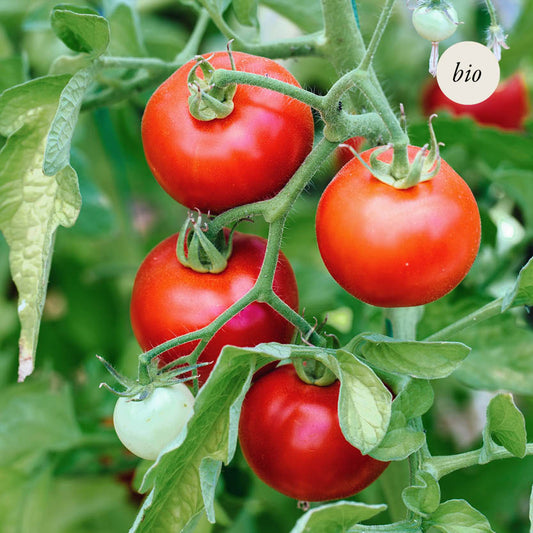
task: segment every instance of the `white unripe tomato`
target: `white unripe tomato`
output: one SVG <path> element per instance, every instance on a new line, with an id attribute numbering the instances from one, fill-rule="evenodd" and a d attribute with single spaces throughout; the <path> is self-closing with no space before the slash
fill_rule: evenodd
<path id="1" fill-rule="evenodd" d="M 150 396 L 144 400 L 140 401 L 130 398 L 120 397 L 116 403 L 113 416 L 114 425 L 117 435 L 126 448 L 139 457 L 155 461 L 162 449 L 178 436 L 193 413 L 194 397 L 187 386 L 181 382 L 172 386 L 156 388 Z"/>
<path id="2" fill-rule="evenodd" d="M 455 9 L 450 3 L 444 8 L 422 5 L 416 8 L 413 13 L 412 18 L 413 25 L 420 36 L 432 42 L 439 42 L 453 35 L 456 30 L 458 22 L 458 17 Z"/>

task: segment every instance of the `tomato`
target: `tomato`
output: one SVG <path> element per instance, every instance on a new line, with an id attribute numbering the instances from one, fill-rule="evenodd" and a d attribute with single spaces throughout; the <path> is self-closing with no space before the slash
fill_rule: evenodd
<path id="1" fill-rule="evenodd" d="M 210 323 L 253 287 L 260 271 L 266 247 L 265 238 L 235 232 L 233 243 L 233 250 L 226 269 L 220 274 L 199 273 L 181 265 L 176 257 L 177 234 L 165 239 L 150 252 L 141 265 L 135 279 L 131 302 L 131 320 L 135 336 L 143 349 L 148 350 L 172 338 L 202 328 Z M 266 303 L 253 302 L 223 326 L 210 340 L 200 356 L 199 362 L 215 362 L 224 345 L 254 346 L 262 342 L 289 343 L 292 339 L 294 327 Z M 298 293 L 295 277 L 289 262 L 280 252 L 273 287 L 276 294 L 295 310 L 298 306 Z M 189 354 L 198 342 L 187 342 L 160 355 L 160 366 L 169 363 L 179 357 Z M 199 368 L 199 383 L 203 384 L 213 368 L 213 364 Z"/>
<path id="2" fill-rule="evenodd" d="M 455 33 L 458 23 L 458 18 L 457 13 L 453 6 L 446 2 L 444 6 L 435 6 L 430 2 L 428 3 L 419 5 L 413 12 L 412 19 L 413 24 L 418 34 L 431 42 L 439 42 L 445 40 Z"/>
<path id="3" fill-rule="evenodd" d="M 120 397 L 116 403 L 113 416 L 113 421 L 117 435 L 126 448 L 136 455 L 144 459 L 155 460 L 163 449 L 178 436 L 193 413 L 194 398 L 188 387 L 181 382 L 167 387 L 158 387 L 145 399 L 141 401 L 136 398 L 130 398 Z"/>
<path id="4" fill-rule="evenodd" d="M 440 172 L 432 179 L 405 190 L 396 189 L 376 179 L 356 158 L 342 168 L 323 193 L 318 205 L 316 221 L 317 241 L 322 258 L 331 275 L 345 290 L 366 303 L 384 307 L 402 307 L 426 304 L 441 297 L 456 287 L 468 272 L 476 256 L 480 242 L 480 217 L 474 196 L 465 182 L 445 161 L 441 161 Z M 386 162 L 391 162 L 392 148 L 379 157 Z M 409 156 L 412 161 L 420 148 L 410 146 Z M 373 148 L 362 153 L 362 159 L 368 162 Z"/>
<path id="5" fill-rule="evenodd" d="M 243 85 L 238 86 L 234 99 L 234 110 L 227 118 L 201 121 L 191 117 L 188 106 L 189 89 L 186 78 L 195 63 L 191 61 L 179 69 L 156 90 L 147 104 L 142 121 L 142 138 L 147 161 L 156 179 L 167 193 L 180 203 L 188 207 L 217 213 L 236 206 L 268 198 L 276 194 L 291 177 L 312 148 L 314 126 L 310 108 L 301 102 L 271 90 Z M 234 51 L 233 55 L 237 70 L 264 75 L 298 86 L 296 79 L 283 67 L 271 60 Z M 216 68 L 231 69 L 227 52 L 217 52 L 208 60 Z"/>
<path id="6" fill-rule="evenodd" d="M 423 92 L 422 105 L 425 114 L 429 115 L 441 108 L 457 116 L 468 115 L 481 124 L 495 126 L 507 130 L 522 130 L 526 118 L 529 112 L 529 100 L 528 91 L 523 75 L 516 73 L 498 86 L 497 90 L 486 100 L 480 103 L 472 105 L 463 105 L 452 101 L 443 94 L 435 80 L 430 81 Z"/>
<path id="7" fill-rule="evenodd" d="M 339 146 L 334 152 L 334 156 L 336 160 L 337 171 L 345 164 L 353 158 L 354 156 L 349 148 Z M 354 137 L 349 139 L 343 143 L 352 147 L 358 152 L 365 141 L 365 137 Z"/>
<path id="8" fill-rule="evenodd" d="M 366 488 L 381 474 L 388 464 L 363 455 L 359 450 L 347 442 L 340 429 L 337 408 L 340 385 L 338 381 L 324 387 L 307 384 L 300 380 L 292 365 L 283 365 L 260 377 L 249 390 L 243 403 L 239 426 L 239 439 L 243 453 L 250 467 L 261 480 L 276 490 L 290 497 L 305 501 L 323 501 L 348 497 Z"/>

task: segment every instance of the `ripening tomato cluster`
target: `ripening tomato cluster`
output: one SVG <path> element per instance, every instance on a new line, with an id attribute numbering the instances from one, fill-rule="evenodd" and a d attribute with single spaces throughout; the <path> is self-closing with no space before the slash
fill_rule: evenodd
<path id="1" fill-rule="evenodd" d="M 444 161 L 434 179 L 400 191 L 375 179 L 357 158 L 347 162 L 324 192 L 317 210 L 316 228 L 319 250 L 330 273 L 349 293 L 370 304 L 389 307 L 419 305 L 433 301 L 453 289 L 467 273 L 477 253 L 480 235 L 479 215 L 473 195 L 463 180 Z M 233 97 L 234 110 L 223 118 L 204 121 L 194 118 L 189 111 L 190 73 L 196 64 L 193 60 L 172 74 L 155 92 L 147 104 L 142 123 L 142 139 L 147 160 L 156 179 L 167 193 L 184 206 L 215 214 L 240 205 L 271 198 L 281 190 L 311 150 L 313 141 L 313 121 L 310 107 L 281 93 L 239 84 Z M 263 481 L 288 496 L 307 501 L 320 501 L 347 497 L 365 488 L 381 474 L 388 464 L 363 455 L 346 441 L 340 429 L 337 410 L 340 382 L 321 387 L 302 382 L 291 365 L 283 365 L 256 378 L 243 403 L 239 432 L 242 449 L 252 469 Z M 258 236 L 235 233 L 232 252 L 225 270 L 218 274 L 197 272 L 179 263 L 176 253 L 178 235 L 172 235 L 156 246 L 141 264 L 134 283 L 131 304 L 131 319 L 135 336 L 145 351 L 170 339 L 206 326 L 254 287 L 265 255 L 266 241 Z M 199 362 L 212 363 L 199 369 L 199 386 L 205 383 L 224 345 L 253 346 L 262 342 L 290 343 L 295 327 L 264 303 L 253 302 L 229 321 L 212 337 L 200 355 Z M 236 69 L 299 85 L 292 75 L 272 60 L 241 53 L 233 54 Z M 294 310 L 298 310 L 298 292 L 294 273 L 286 257 L 280 252 L 274 276 L 273 291 Z M 158 358 L 162 367 L 193 351 L 196 340 L 168 350 Z M 208 58 L 213 68 L 231 69 L 229 54 L 218 52 Z M 410 146 L 408 155 L 412 160 L 420 149 Z M 386 162 L 392 160 L 390 150 L 379 157 Z M 373 149 L 363 152 L 362 158 L 368 162 Z M 337 157 L 344 162 L 350 158 L 340 150 Z M 350 141 L 359 147 L 360 139 Z M 199 67 L 196 76 L 204 76 Z"/>

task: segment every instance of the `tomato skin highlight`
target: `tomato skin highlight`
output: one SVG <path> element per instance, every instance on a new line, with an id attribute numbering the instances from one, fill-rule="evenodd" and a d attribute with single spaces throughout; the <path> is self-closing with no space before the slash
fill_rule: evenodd
<path id="1" fill-rule="evenodd" d="M 188 104 L 189 90 L 186 78 L 196 62 L 191 61 L 179 69 L 156 90 L 147 104 L 142 121 L 142 140 L 147 161 L 158 182 L 168 194 L 180 203 L 192 209 L 197 208 L 205 212 L 219 213 L 232 207 L 272 197 L 283 187 L 300 165 L 312 148 L 314 128 L 310 107 L 285 95 L 262 88 L 243 85 L 238 86 L 234 99 L 234 109 L 228 117 L 209 121 L 199 121 L 190 114 Z M 236 70 L 264 75 L 300 87 L 297 81 L 284 67 L 269 59 L 233 51 Z M 216 52 L 212 57 L 206 55 L 214 68 L 232 69 L 227 52 Z"/>
<path id="2" fill-rule="evenodd" d="M 431 80 L 423 90 L 422 105 L 424 112 L 427 116 L 440 110 L 445 110 L 456 116 L 470 116 L 480 124 L 493 126 L 508 130 L 518 131 L 523 130 L 525 120 L 529 113 L 530 105 L 527 87 L 523 75 L 516 73 L 500 84 L 495 92 L 485 101 L 472 105 L 463 105 L 448 99 L 440 89 L 436 80 Z"/>
<path id="3" fill-rule="evenodd" d="M 233 250 L 226 269 L 220 274 L 198 273 L 180 264 L 176 256 L 177 234 L 165 239 L 150 252 L 141 265 L 135 279 L 130 308 L 131 321 L 134 333 L 142 349 L 146 351 L 170 339 L 205 327 L 252 288 L 259 274 L 266 248 L 266 240 L 261 237 L 234 232 Z M 262 342 L 290 343 L 295 327 L 265 303 L 253 302 L 224 325 L 211 339 L 200 355 L 198 362 L 215 362 L 224 346 L 229 344 L 237 346 L 254 346 Z M 280 252 L 273 285 L 275 293 L 293 309 L 298 310 L 298 291 L 292 267 L 284 255 Z M 191 341 L 165 352 L 159 356 L 160 367 L 191 352 L 199 341 Z M 204 384 L 215 364 L 198 368 L 199 384 Z"/>
<path id="4" fill-rule="evenodd" d="M 370 485 L 383 471 L 389 463 L 375 460 L 368 455 L 364 456 L 344 438 L 339 425 L 337 410 L 340 383 L 337 381 L 326 387 L 309 385 L 300 380 L 292 365 L 283 365 L 261 377 L 250 388 L 243 403 L 239 427 L 239 439 L 244 456 L 255 474 L 268 485 L 289 497 L 304 501 L 325 501 L 349 497 Z"/>
<path id="5" fill-rule="evenodd" d="M 426 304 L 444 296 L 459 284 L 472 266 L 479 248 L 481 231 L 480 216 L 474 196 L 466 183 L 443 159 L 440 170 L 434 178 L 408 189 L 400 190 L 376 180 L 356 158 L 342 168 L 323 193 L 318 205 L 316 221 L 317 240 L 322 259 L 333 278 L 348 292 L 364 302 L 380 307 L 406 307 Z M 379 157 L 387 163 L 392 160 L 392 148 Z M 411 162 L 420 149 L 412 146 L 408 150 Z M 374 148 L 360 154 L 367 163 Z"/>

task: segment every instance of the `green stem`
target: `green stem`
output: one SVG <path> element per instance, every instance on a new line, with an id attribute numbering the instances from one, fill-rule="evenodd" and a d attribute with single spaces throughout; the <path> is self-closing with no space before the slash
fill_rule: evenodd
<path id="1" fill-rule="evenodd" d="M 381 12 L 379 20 L 373 34 L 369 45 L 359 67 L 362 70 L 368 70 L 372 64 L 373 58 L 377 49 L 389 20 L 395 1 L 396 0 L 387 0 L 385 5 Z"/>
<path id="2" fill-rule="evenodd" d="M 394 156 L 391 170 L 391 174 L 396 177 L 407 175 L 408 167 L 407 145 L 409 144 L 409 138 L 402 128 L 400 122 L 392 110 L 372 68 L 352 70 L 364 61 L 366 51 L 361 34 L 353 16 L 350 0 L 322 0 L 325 28 L 325 40 L 321 45 L 322 55 L 328 59 L 338 72 L 342 76 L 350 72 L 353 77 L 352 84 L 358 88 L 380 116 L 387 127 L 394 147 Z M 383 29 L 388 19 L 388 15 L 383 21 Z M 376 35 L 375 46 L 377 46 L 379 35 Z M 339 28 L 344 28 L 343 32 L 339 32 Z M 385 9 L 389 8 L 389 0 Z"/>
<path id="3" fill-rule="evenodd" d="M 212 80 L 217 87 L 224 87 L 233 83 L 255 86 L 273 90 L 299 100 L 316 109 L 321 111 L 323 97 L 301 88 L 285 82 L 262 75 L 239 71 L 219 69 L 214 72 Z"/>
<path id="4" fill-rule="evenodd" d="M 168 73 L 160 73 L 156 75 L 142 74 L 122 83 L 119 87 L 108 88 L 94 94 L 89 95 L 85 97 L 81 109 L 83 111 L 88 111 L 99 107 L 108 106 L 128 98 L 133 94 L 144 90 L 163 81 L 167 77 Z"/>
<path id="5" fill-rule="evenodd" d="M 280 298 L 275 293 L 271 293 L 265 302 L 280 314 L 289 320 L 301 333 L 303 338 L 307 338 L 308 341 L 316 346 L 325 347 L 327 343 L 325 339 L 315 331 L 315 328 L 309 324 L 306 320 L 289 306 Z"/>
<path id="6" fill-rule="evenodd" d="M 113 68 L 136 69 L 142 69 L 160 71 L 165 71 L 174 70 L 178 66 L 174 63 L 164 61 L 158 58 L 132 57 L 103 56 L 95 60 L 97 65 L 102 68 Z"/>
<path id="7" fill-rule="evenodd" d="M 259 301 L 264 301 L 273 290 L 273 283 L 281 245 L 284 228 L 285 217 L 270 224 L 266 249 L 264 258 L 258 278 L 255 287 L 257 288 Z"/>
<path id="8" fill-rule="evenodd" d="M 210 18 L 209 14 L 204 8 L 200 12 L 194 28 L 185 46 L 177 55 L 174 60 L 174 63 L 180 65 L 189 61 L 193 56 L 197 54 L 202 40 L 205 34 Z"/>
<path id="9" fill-rule="evenodd" d="M 479 464 L 479 459 L 482 453 L 482 449 L 471 451 L 460 454 L 448 456 L 436 456 L 426 459 L 423 464 L 423 468 L 427 470 L 438 480 L 444 476 L 449 474 L 455 471 Z M 496 460 L 516 457 L 508 451 L 502 446 L 496 446 L 491 452 L 491 460 Z M 526 444 L 526 455 L 533 455 L 533 443 Z"/>
<path id="10" fill-rule="evenodd" d="M 269 208 L 264 214 L 266 222 L 273 222 L 285 216 L 306 186 L 320 168 L 325 160 L 336 147 L 338 143 L 333 143 L 324 138 L 322 138 L 305 160 L 285 187 L 273 198 L 269 202 Z"/>
<path id="11" fill-rule="evenodd" d="M 267 222 L 271 223 L 285 217 L 294 202 L 318 170 L 326 158 L 336 147 L 338 143 L 332 143 L 323 138 L 311 152 L 290 180 L 278 194 L 269 200 L 262 201 L 234 208 L 223 213 L 210 222 L 210 228 L 213 233 L 220 231 L 224 227 L 229 226 L 237 221 L 257 215 L 262 215 Z M 362 118 L 364 115 L 353 118 Z"/>
<path id="12" fill-rule="evenodd" d="M 492 1 L 490 0 L 485 0 L 486 7 L 490 17 L 491 25 L 492 26 L 499 26 L 499 23 L 496 10 Z"/>
<path id="13" fill-rule="evenodd" d="M 501 314 L 502 310 L 502 304 L 503 298 L 498 298 L 452 324 L 429 336 L 424 339 L 426 341 L 441 341 L 451 339 L 459 332 L 473 325 Z"/>

